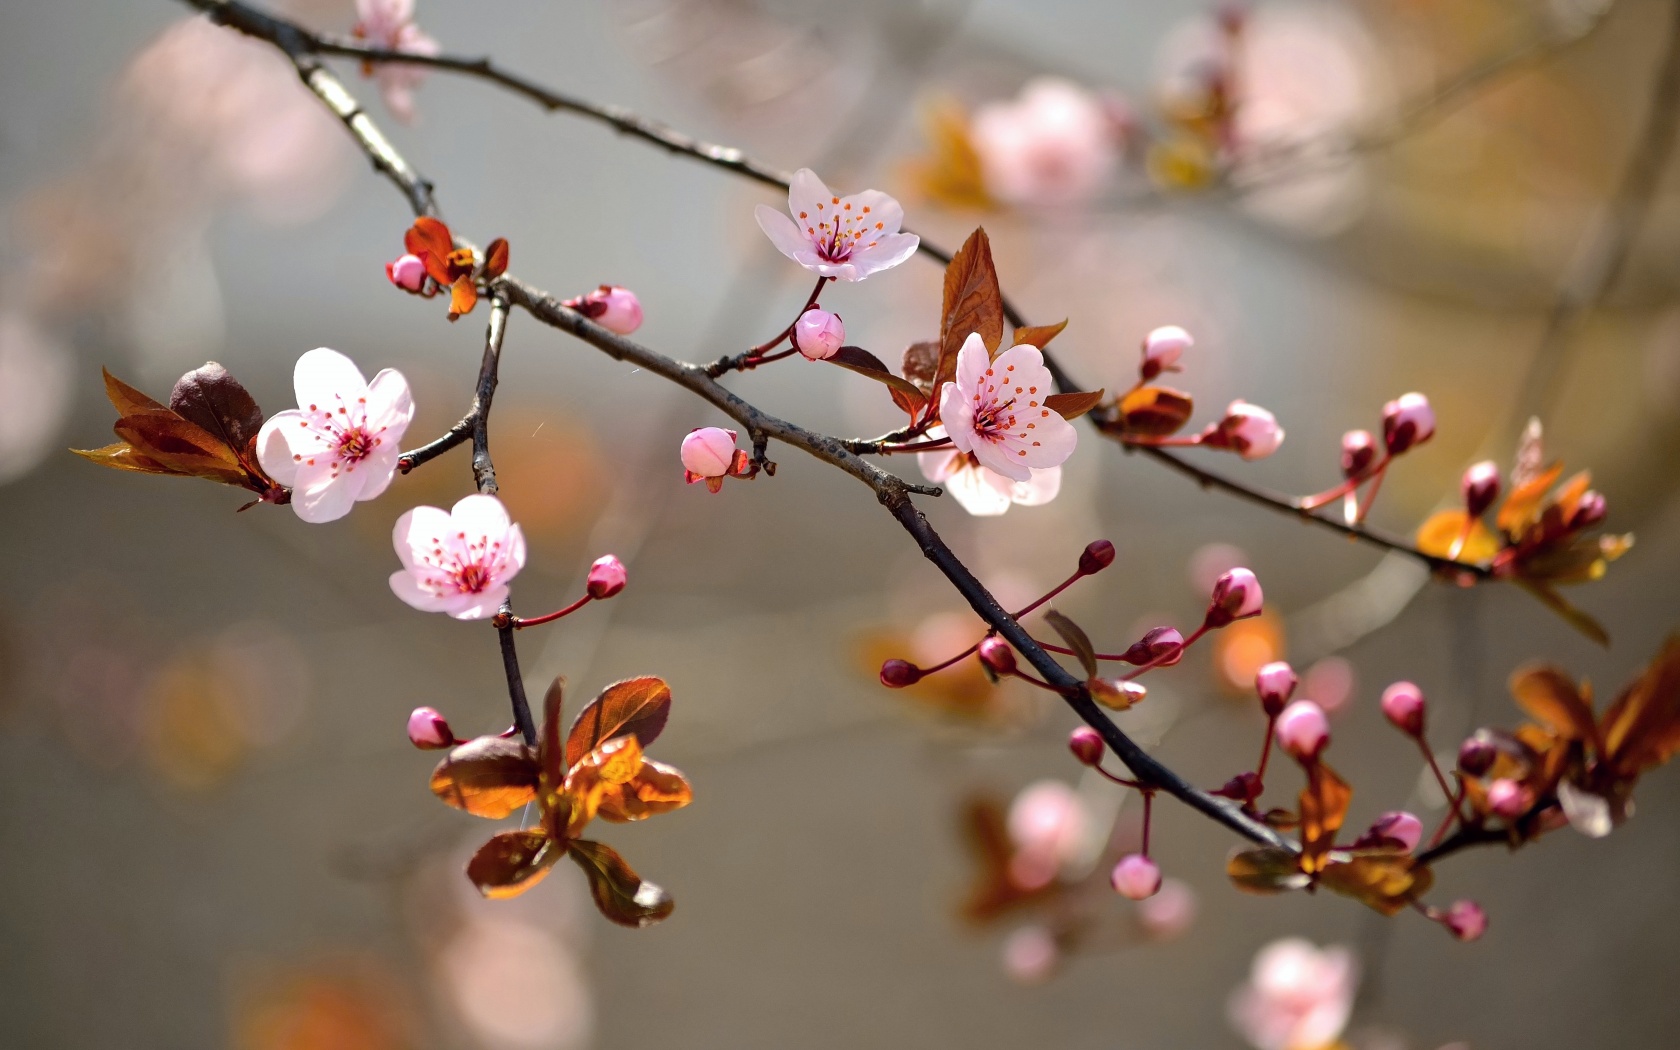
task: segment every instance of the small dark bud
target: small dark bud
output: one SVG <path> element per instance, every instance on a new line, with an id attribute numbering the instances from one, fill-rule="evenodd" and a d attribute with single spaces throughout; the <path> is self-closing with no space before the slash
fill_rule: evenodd
<path id="1" fill-rule="evenodd" d="M 1344 478 L 1353 478 L 1363 476 L 1374 461 L 1377 453 L 1375 437 L 1368 431 L 1360 429 L 1346 432 L 1342 437 L 1341 468 Z"/>
<path id="2" fill-rule="evenodd" d="M 1079 571 L 1084 575 L 1092 575 L 1110 566 L 1116 558 L 1115 546 L 1109 540 L 1099 540 L 1091 543 L 1084 549 L 1079 560 Z"/>
<path id="3" fill-rule="evenodd" d="M 1459 750 L 1457 763 L 1460 771 L 1471 777 L 1480 777 L 1490 770 L 1498 754 L 1498 750 L 1495 744 L 1480 732 L 1464 740 Z"/>
<path id="4" fill-rule="evenodd" d="M 1081 764 L 1094 767 L 1100 763 L 1104 754 L 1105 746 L 1100 734 L 1091 726 L 1080 726 L 1071 732 L 1068 742 L 1068 748 Z"/>
<path id="5" fill-rule="evenodd" d="M 1500 496 L 1501 480 L 1498 465 L 1492 461 L 1481 461 L 1466 469 L 1461 482 L 1461 491 L 1469 518 L 1480 518 Z"/>
<path id="6" fill-rule="evenodd" d="M 1015 653 L 1004 640 L 994 635 L 983 639 L 978 648 L 978 655 L 983 664 L 994 673 L 1001 676 L 1013 674 L 1017 666 Z"/>
<path id="7" fill-rule="evenodd" d="M 889 659 L 883 663 L 879 676 L 883 685 L 889 688 L 903 688 L 917 683 L 923 676 L 923 671 L 912 663 L 899 659 Z"/>

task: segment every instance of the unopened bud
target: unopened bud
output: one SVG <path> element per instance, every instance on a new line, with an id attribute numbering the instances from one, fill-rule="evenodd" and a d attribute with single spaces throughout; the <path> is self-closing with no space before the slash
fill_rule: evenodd
<path id="1" fill-rule="evenodd" d="M 415 747 L 424 750 L 437 750 L 452 747 L 456 742 L 447 720 L 435 709 L 428 707 L 417 707 L 410 715 L 407 725 L 408 738 Z"/>
<path id="2" fill-rule="evenodd" d="M 1442 918 L 1442 922 L 1459 941 L 1475 941 L 1485 934 L 1488 919 L 1485 912 L 1480 905 L 1470 899 L 1461 899 L 1450 906 Z"/>
<path id="3" fill-rule="evenodd" d="M 1132 644 L 1122 656 L 1125 661 L 1134 665 L 1154 664 L 1158 666 L 1171 666 L 1181 661 L 1184 642 L 1182 634 L 1175 628 L 1168 626 L 1152 628 L 1137 642 Z"/>
<path id="4" fill-rule="evenodd" d="M 1422 823 L 1415 815 L 1405 811 L 1393 811 L 1382 814 L 1353 844 L 1354 849 L 1390 846 L 1397 846 L 1409 853 L 1415 850 L 1422 836 L 1423 830 Z"/>
<path id="5" fill-rule="evenodd" d="M 1383 437 L 1389 455 L 1397 455 L 1428 440 L 1435 431 L 1435 416 L 1427 398 L 1421 393 L 1411 392 L 1385 404 L 1383 411 Z"/>
<path id="6" fill-rule="evenodd" d="M 1369 468 L 1375 459 L 1377 450 L 1375 437 L 1368 431 L 1361 429 L 1347 431 L 1342 437 L 1341 468 L 1344 477 L 1349 479 L 1362 476 Z"/>
<path id="7" fill-rule="evenodd" d="M 405 291 L 418 294 L 423 288 L 426 277 L 426 269 L 424 263 L 417 255 L 405 254 L 385 265 L 386 274 L 392 284 Z"/>
<path id="8" fill-rule="evenodd" d="M 1498 465 L 1490 460 L 1479 462 L 1466 469 L 1461 482 L 1461 491 L 1469 518 L 1480 518 L 1498 498 L 1501 490 L 1501 477 Z"/>
<path id="9" fill-rule="evenodd" d="M 1087 766 L 1097 766 L 1101 761 L 1105 752 L 1105 745 L 1100 734 L 1091 726 L 1080 726 L 1071 732 L 1068 742 L 1069 749 L 1080 763 Z"/>
<path id="10" fill-rule="evenodd" d="M 1480 777 L 1489 771 L 1497 758 L 1498 750 L 1495 744 L 1479 732 L 1465 740 L 1460 747 L 1457 760 L 1458 769 L 1467 776 Z"/>
<path id="11" fill-rule="evenodd" d="M 716 427 L 703 427 L 691 431 L 681 442 L 681 460 L 692 480 L 723 477 L 728 474 L 734 461 L 735 445 L 737 435 L 735 431 Z"/>
<path id="12" fill-rule="evenodd" d="M 1604 496 L 1595 490 L 1589 490 L 1581 496 L 1567 526 L 1572 530 L 1585 529 L 1602 521 L 1607 513 L 1607 503 Z"/>
<path id="13" fill-rule="evenodd" d="M 1298 678 L 1292 667 L 1286 661 L 1275 661 L 1261 667 L 1256 674 L 1255 686 L 1262 703 L 1263 710 L 1270 718 L 1279 715 L 1292 696 L 1298 684 Z"/>
<path id="14" fill-rule="evenodd" d="M 587 580 L 587 593 L 594 599 L 607 599 L 622 591 L 627 581 L 627 574 L 625 566 L 616 556 L 609 554 L 598 559 L 592 563 Z"/>
<path id="15" fill-rule="evenodd" d="M 1083 575 L 1092 575 L 1110 566 L 1116 558 L 1115 546 L 1109 541 L 1105 539 L 1091 542 L 1082 552 L 1078 564 L 1079 572 Z"/>
<path id="16" fill-rule="evenodd" d="M 1113 710 L 1122 711 L 1128 710 L 1147 697 L 1147 688 L 1138 682 L 1118 679 L 1092 678 L 1088 684 L 1093 699 L 1098 703 Z"/>
<path id="17" fill-rule="evenodd" d="M 1329 730 L 1327 718 L 1321 708 L 1310 700 L 1297 700 L 1288 705 L 1277 719 L 1275 733 L 1279 745 L 1294 758 L 1304 763 L 1313 761 L 1329 743 Z"/>
<path id="18" fill-rule="evenodd" d="M 1381 699 L 1381 708 L 1386 718 L 1399 730 L 1414 738 L 1421 737 L 1424 731 L 1426 704 L 1424 696 L 1417 685 L 1408 681 L 1400 681 L 1392 684 L 1384 690 Z"/>
<path id="19" fill-rule="evenodd" d="M 923 676 L 923 671 L 915 665 L 902 659 L 889 659 L 883 663 L 879 673 L 880 682 L 888 688 L 903 688 L 917 683 Z"/>
<path id="20" fill-rule="evenodd" d="M 993 635 L 985 638 L 978 646 L 978 654 L 981 662 L 995 674 L 1002 676 L 1013 674 L 1017 667 L 1016 656 L 1009 644 L 999 637 Z"/>
<path id="21" fill-rule="evenodd" d="M 1163 372 L 1180 370 L 1177 366 L 1183 352 L 1194 345 L 1194 339 L 1183 327 L 1169 325 L 1156 328 L 1150 332 L 1143 342 L 1140 376 L 1144 381 L 1152 380 Z"/>
<path id="22" fill-rule="evenodd" d="M 1159 890 L 1161 883 L 1161 874 L 1157 865 L 1150 859 L 1140 854 L 1129 854 L 1118 861 L 1111 874 L 1111 886 L 1123 896 L 1133 900 L 1143 900 L 1152 896 Z"/>
<path id="23" fill-rule="evenodd" d="M 803 313 L 795 324 L 793 332 L 793 344 L 805 358 L 812 360 L 823 360 L 833 356 L 844 344 L 845 332 L 843 322 L 839 316 L 819 308 L 812 308 Z"/>
<path id="24" fill-rule="evenodd" d="M 1255 460 L 1271 455 L 1282 443 L 1285 433 L 1270 411 L 1241 400 L 1230 402 L 1225 416 L 1217 427 L 1225 446 L 1235 450 L 1245 460 Z"/>
<path id="25" fill-rule="evenodd" d="M 1487 800 L 1490 810 L 1497 816 L 1508 821 L 1518 820 L 1533 807 L 1534 795 L 1530 789 L 1518 781 L 1508 778 L 1499 778 L 1490 783 L 1487 790 Z"/>
<path id="26" fill-rule="evenodd" d="M 604 284 L 580 299 L 568 303 L 603 327 L 620 335 L 630 335 L 639 328 L 643 320 L 643 311 L 637 296 L 627 288 Z"/>
<path id="27" fill-rule="evenodd" d="M 1206 617 L 1206 624 L 1211 627 L 1224 627 L 1234 620 L 1257 615 L 1263 607 L 1263 592 L 1254 573 L 1247 568 L 1239 567 L 1228 571 L 1218 578 L 1212 591 L 1211 602 Z"/>

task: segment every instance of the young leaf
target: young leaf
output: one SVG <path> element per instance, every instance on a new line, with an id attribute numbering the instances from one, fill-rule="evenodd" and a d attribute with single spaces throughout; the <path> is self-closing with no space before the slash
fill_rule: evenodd
<path id="1" fill-rule="evenodd" d="M 1085 671 L 1087 678 L 1095 678 L 1098 674 L 1099 667 L 1094 648 L 1085 632 L 1070 619 L 1055 609 L 1046 611 L 1045 619 L 1075 653 Z"/>
<path id="2" fill-rule="evenodd" d="M 936 395 L 945 382 L 955 379 L 957 353 L 970 334 L 978 332 L 991 355 L 995 356 L 1001 346 L 1004 324 L 1001 295 L 987 236 L 982 228 L 977 228 L 955 255 L 947 268 L 944 282 L 939 361 L 932 389 Z"/>
<path id="3" fill-rule="evenodd" d="M 1321 884 L 1336 893 L 1356 899 L 1387 917 L 1396 914 L 1429 889 L 1433 882 L 1432 871 L 1427 867 L 1417 867 L 1410 856 L 1402 854 L 1380 854 L 1355 857 L 1347 862 L 1333 862 L 1325 868 L 1320 877 Z"/>
<path id="4" fill-rule="evenodd" d="M 1193 399 L 1187 394 L 1167 387 L 1143 386 L 1126 394 L 1119 403 L 1119 427 L 1122 433 L 1153 437 L 1169 436 L 1183 427 L 1193 413 Z"/>
<path id="5" fill-rule="evenodd" d="M 542 780 L 548 790 L 553 790 L 563 783 L 569 764 L 565 758 L 565 750 L 562 740 L 561 718 L 566 678 L 562 675 L 555 678 L 545 694 L 543 709 L 543 721 L 539 739 L 539 763 Z"/>
<path id="6" fill-rule="evenodd" d="M 1479 520 L 1471 524 L 1468 537 L 1454 554 L 1454 548 L 1465 533 L 1466 513 L 1461 507 L 1436 512 L 1419 527 L 1415 538 L 1420 550 L 1434 556 L 1472 563 L 1482 563 L 1492 559 L 1499 549 L 1499 541 Z"/>
<path id="7" fill-rule="evenodd" d="M 1042 351 L 1054 337 L 1064 330 L 1068 323 L 1065 319 L 1052 325 L 1032 326 L 1024 326 L 1015 330 L 1011 338 L 1013 345 L 1032 345 Z"/>
<path id="8" fill-rule="evenodd" d="M 172 390 L 168 408 L 221 440 L 229 449 L 242 454 L 255 439 L 264 422 L 263 412 L 248 391 L 217 362 L 208 363 L 181 376 Z"/>
<path id="9" fill-rule="evenodd" d="M 536 798 L 539 776 L 536 755 L 522 741 L 494 736 L 474 738 L 452 749 L 435 768 L 430 781 L 432 792 L 448 805 L 488 819 L 502 819 Z"/>
<path id="10" fill-rule="evenodd" d="M 935 341 L 924 341 L 913 344 L 904 351 L 901 368 L 904 378 L 915 386 L 930 398 L 936 393 L 933 386 L 939 363 L 940 344 Z"/>
<path id="11" fill-rule="evenodd" d="M 405 248 L 422 260 L 430 277 L 441 286 L 448 286 L 453 282 L 448 267 L 448 259 L 453 249 L 453 237 L 447 225 L 437 219 L 428 216 L 417 218 L 405 235 Z"/>
<path id="12" fill-rule="evenodd" d="M 1299 796 L 1302 852 L 1300 859 L 1300 868 L 1308 874 L 1322 869 L 1324 857 L 1333 847 L 1336 832 L 1341 828 L 1352 797 L 1352 788 L 1320 759 L 1308 766 L 1308 783 Z"/>
<path id="13" fill-rule="evenodd" d="M 919 412 L 927 403 L 927 398 L 916 385 L 891 373 L 883 362 L 867 351 L 855 346 L 843 346 L 826 360 L 834 364 L 884 384 L 888 387 L 895 404 L 912 416 Z"/>
<path id="14" fill-rule="evenodd" d="M 179 475 L 198 477 L 247 488 L 247 473 L 234 451 L 209 432 L 167 409 L 133 414 L 120 419 L 112 430 L 143 456 Z"/>
<path id="15" fill-rule="evenodd" d="M 509 259 L 509 249 L 507 239 L 498 237 L 490 242 L 485 251 L 484 275 L 488 280 L 498 277 L 506 271 Z"/>
<path id="16" fill-rule="evenodd" d="M 643 928 L 668 917 L 674 909 L 674 902 L 664 890 L 654 883 L 642 880 L 617 852 L 606 845 L 587 840 L 577 840 L 569 844 L 569 855 L 583 869 L 589 880 L 592 897 L 601 913 L 611 921 L 632 928 Z"/>
<path id="17" fill-rule="evenodd" d="M 1592 708 L 1581 696 L 1574 682 L 1558 668 L 1541 664 L 1519 668 L 1510 678 L 1509 688 L 1518 706 L 1542 725 L 1566 739 L 1592 742 L 1597 740 L 1597 730 Z"/>
<path id="18" fill-rule="evenodd" d="M 1671 635 L 1650 665 L 1614 701 L 1603 719 L 1606 757 L 1612 768 L 1621 777 L 1633 777 L 1647 768 L 1668 761 L 1680 748 L 1680 635 Z"/>
<path id="19" fill-rule="evenodd" d="M 174 476 L 176 472 L 141 454 L 126 442 L 119 442 L 93 450 L 71 449 L 73 453 L 98 464 L 116 469 Z"/>
<path id="20" fill-rule="evenodd" d="M 148 410 L 164 410 L 165 406 L 113 376 L 108 370 L 101 368 L 108 398 L 116 409 L 120 417 Z"/>
<path id="21" fill-rule="evenodd" d="M 610 685 L 580 711 L 572 726 L 566 742 L 565 755 L 568 768 L 576 765 L 603 743 L 612 738 L 634 734 L 642 748 L 650 746 L 664 728 L 669 715 L 671 695 L 668 685 L 658 677 L 646 676 L 626 680 Z"/>
<path id="22" fill-rule="evenodd" d="M 683 774 L 674 768 L 645 758 L 631 780 L 602 791 L 597 815 L 606 820 L 618 823 L 636 821 L 684 807 L 692 800 L 693 791 Z"/>
<path id="23" fill-rule="evenodd" d="M 451 299 L 448 318 L 451 322 L 472 311 L 477 301 L 477 290 L 470 275 L 463 275 L 455 280 L 451 286 Z"/>
<path id="24" fill-rule="evenodd" d="M 490 838 L 469 861 L 466 871 L 469 879 L 486 898 L 503 899 L 519 895 L 540 881 L 561 856 L 562 848 L 555 846 L 548 836 L 540 830 L 513 830 L 498 833 Z"/>
<path id="25" fill-rule="evenodd" d="M 1303 888 L 1310 884 L 1310 878 L 1300 870 L 1300 858 L 1292 851 L 1276 847 L 1261 847 L 1234 853 L 1227 862 L 1227 874 L 1237 888 L 1251 893 L 1268 894 Z"/>
<path id="26" fill-rule="evenodd" d="M 1088 391 L 1052 394 L 1043 400 L 1044 407 L 1057 412 L 1070 421 L 1094 409 L 1102 400 L 1104 391 L 1100 389 L 1094 392 Z"/>

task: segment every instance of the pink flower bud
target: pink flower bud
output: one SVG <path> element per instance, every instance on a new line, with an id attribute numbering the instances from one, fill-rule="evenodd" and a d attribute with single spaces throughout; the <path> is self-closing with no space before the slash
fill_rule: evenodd
<path id="1" fill-rule="evenodd" d="M 452 747 L 456 742 L 448 722 L 438 711 L 429 707 L 418 707 L 411 713 L 407 725 L 408 738 L 415 747 L 424 750 L 437 750 Z"/>
<path id="2" fill-rule="evenodd" d="M 1194 345 L 1194 340 L 1184 328 L 1170 325 L 1156 328 L 1147 335 L 1143 343 L 1140 376 L 1144 381 L 1153 379 L 1163 372 L 1180 370 L 1177 366 L 1183 352 Z"/>
<path id="3" fill-rule="evenodd" d="M 1109 540 L 1098 540 L 1091 543 L 1083 550 L 1078 563 L 1079 572 L 1083 575 L 1092 575 L 1110 566 L 1115 559 L 1116 553 L 1114 545 Z"/>
<path id="4" fill-rule="evenodd" d="M 1290 699 L 1298 684 L 1298 678 L 1292 667 L 1286 661 L 1276 661 L 1262 666 L 1256 674 L 1256 690 L 1262 702 L 1263 711 L 1270 717 L 1275 717 L 1281 712 Z"/>
<path id="5" fill-rule="evenodd" d="M 1497 748 L 1491 740 L 1479 733 L 1463 741 L 1459 750 L 1457 762 L 1460 771 L 1471 777 L 1480 777 L 1491 768 L 1498 754 Z"/>
<path id="6" fill-rule="evenodd" d="M 1329 730 L 1327 718 L 1321 708 L 1311 700 L 1297 700 L 1288 705 L 1277 719 L 1275 734 L 1279 745 L 1294 758 L 1304 763 L 1312 761 L 1329 744 Z"/>
<path id="7" fill-rule="evenodd" d="M 1152 896 L 1160 889 L 1162 879 L 1159 868 L 1152 860 L 1140 854 L 1128 854 L 1117 863 L 1111 874 L 1111 884 L 1119 894 L 1133 900 L 1143 900 Z"/>
<path id="8" fill-rule="evenodd" d="M 1581 497 L 1568 523 L 1568 528 L 1572 530 L 1585 529 L 1602 521 L 1607 513 L 1607 503 L 1604 496 L 1595 490 L 1587 490 Z"/>
<path id="9" fill-rule="evenodd" d="M 604 284 L 594 291 L 574 302 L 575 307 L 603 327 L 620 335 L 630 335 L 639 328 L 643 320 L 643 310 L 636 295 L 627 288 Z"/>
<path id="10" fill-rule="evenodd" d="M 1217 426 L 1226 444 L 1246 460 L 1260 459 L 1270 455 L 1281 445 L 1285 435 L 1272 413 L 1265 409 L 1241 400 L 1230 402 L 1224 419 Z"/>
<path id="11" fill-rule="evenodd" d="M 1260 614 L 1263 604 L 1263 592 L 1254 573 L 1247 568 L 1240 567 L 1229 570 L 1219 577 L 1213 589 L 1210 606 L 1206 615 L 1206 622 L 1211 627 L 1223 627 L 1235 620 Z"/>
<path id="12" fill-rule="evenodd" d="M 1455 938 L 1461 941 L 1475 941 L 1485 934 L 1488 920 L 1485 911 L 1474 901 L 1467 899 L 1461 899 L 1450 906 L 1444 915 L 1442 921 Z"/>
<path id="13" fill-rule="evenodd" d="M 1370 467 L 1376 456 L 1376 442 L 1374 437 L 1369 431 L 1358 429 L 1346 432 L 1342 437 L 1341 468 L 1344 478 L 1352 478 L 1362 476 Z"/>
<path id="14" fill-rule="evenodd" d="M 1053 934 L 1042 925 L 1032 924 L 1013 931 L 1004 942 L 1002 958 L 1005 971 L 1011 979 L 1019 983 L 1029 985 L 1041 983 L 1049 978 L 1054 972 L 1059 960 L 1060 952 Z"/>
<path id="15" fill-rule="evenodd" d="M 696 428 L 684 438 L 681 444 L 681 460 L 689 474 L 691 481 L 706 478 L 719 478 L 728 474 L 733 463 L 737 435 L 735 431 L 716 427 Z"/>
<path id="16" fill-rule="evenodd" d="M 1137 910 L 1137 920 L 1144 933 L 1153 940 L 1170 940 L 1182 935 L 1192 926 L 1196 913 L 1196 896 L 1190 886 L 1178 879 L 1164 879 L 1155 895 L 1139 903 Z"/>
<path id="17" fill-rule="evenodd" d="M 387 277 L 392 284 L 405 291 L 412 293 L 419 293 L 424 286 L 426 271 L 423 261 L 414 254 L 404 254 L 394 261 L 386 264 Z"/>
<path id="18" fill-rule="evenodd" d="M 806 311 L 795 323 L 793 334 L 794 345 L 805 358 L 812 360 L 823 360 L 833 356 L 844 344 L 845 330 L 841 318 L 837 315 L 818 308 L 813 308 Z"/>
<path id="19" fill-rule="evenodd" d="M 903 688 L 917 683 L 923 676 L 923 671 L 915 665 L 901 659 L 889 659 L 884 662 L 879 673 L 879 678 L 883 685 L 889 688 Z"/>
<path id="20" fill-rule="evenodd" d="M 1422 837 L 1423 829 L 1421 821 L 1414 815 L 1405 811 L 1391 811 L 1382 814 L 1355 842 L 1353 848 L 1357 849 L 1387 846 L 1392 847 L 1397 846 L 1408 853 L 1414 851 Z"/>
<path id="21" fill-rule="evenodd" d="M 1080 763 L 1087 766 L 1095 766 L 1100 763 L 1105 752 L 1105 744 L 1100 734 L 1091 726 L 1080 726 L 1072 731 L 1069 737 L 1068 744 L 1069 749 Z"/>
<path id="22" fill-rule="evenodd" d="M 1533 792 L 1518 781 L 1507 778 L 1499 778 L 1490 783 L 1487 790 L 1487 799 L 1490 810 L 1497 816 L 1508 821 L 1514 821 L 1521 818 L 1532 808 L 1534 801 Z"/>
<path id="23" fill-rule="evenodd" d="M 623 589 L 627 581 L 627 572 L 622 562 L 613 555 L 606 555 L 592 563 L 587 580 L 587 593 L 594 599 L 605 599 L 614 596 Z"/>
<path id="24" fill-rule="evenodd" d="M 1417 685 L 1408 681 L 1400 681 L 1392 684 L 1384 690 L 1381 699 L 1381 707 L 1385 716 L 1396 728 L 1412 737 L 1421 737 L 1424 731 L 1426 704 L 1424 696 Z"/>
<path id="25" fill-rule="evenodd" d="M 982 663 L 994 673 L 1001 676 L 1013 674 L 1017 666 L 1014 650 L 1004 640 L 994 635 L 984 639 L 978 646 L 978 654 Z"/>
<path id="26" fill-rule="evenodd" d="M 1461 482 L 1461 489 L 1467 512 L 1471 518 L 1480 518 L 1498 498 L 1501 488 L 1501 477 L 1499 467 L 1495 462 L 1489 460 L 1479 462 L 1466 469 Z"/>
<path id="27" fill-rule="evenodd" d="M 1126 662 L 1139 666 L 1151 663 L 1160 658 L 1160 662 L 1155 666 L 1171 666 L 1181 661 L 1184 642 L 1182 634 L 1175 628 L 1168 626 L 1152 628 L 1142 639 L 1129 647 L 1123 657 Z"/>
<path id="28" fill-rule="evenodd" d="M 1435 416 L 1427 398 L 1421 393 L 1411 392 L 1385 404 L 1383 411 L 1383 432 L 1386 449 L 1390 455 L 1397 455 L 1428 440 L 1435 431 Z"/>

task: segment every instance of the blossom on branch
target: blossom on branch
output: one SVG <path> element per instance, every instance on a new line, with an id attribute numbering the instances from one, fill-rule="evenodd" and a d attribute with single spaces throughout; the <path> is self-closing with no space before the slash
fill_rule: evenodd
<path id="1" fill-rule="evenodd" d="M 780 252 L 807 269 L 824 277 L 857 282 L 876 272 L 896 266 L 914 254 L 920 244 L 918 236 L 900 231 L 904 211 L 894 198 L 872 189 L 846 197 L 836 196 L 810 169 L 800 169 L 791 178 L 787 208 L 792 218 L 762 204 L 754 211 L 759 225 Z"/>
<path id="2" fill-rule="evenodd" d="M 980 464 L 972 453 L 965 453 L 952 448 L 941 448 L 917 453 L 918 463 L 923 473 L 930 481 L 940 484 L 969 513 L 976 516 L 994 516 L 1004 514 L 1011 505 L 1036 506 L 1048 503 L 1059 494 L 1062 470 L 1059 466 L 1030 470 L 1031 477 L 1025 481 L 1015 481 Z M 944 428 L 936 426 L 928 431 L 929 440 L 946 436 Z"/>
<path id="3" fill-rule="evenodd" d="M 375 499 L 385 491 L 396 472 L 400 441 L 415 411 L 407 380 L 397 370 L 383 369 L 369 383 L 349 357 L 323 346 L 300 356 L 294 370 L 294 389 L 300 408 L 281 411 L 264 423 L 258 436 L 257 451 L 262 468 L 275 480 L 293 490 L 291 505 L 302 520 L 313 523 L 331 521 L 346 516 L 356 501 Z"/>
<path id="4" fill-rule="evenodd" d="M 438 43 L 413 23 L 414 0 L 356 0 L 358 19 L 352 30 L 354 36 L 377 48 L 431 57 L 438 55 L 441 50 Z M 391 62 L 376 64 L 364 62 L 364 74 L 376 78 L 386 107 L 402 122 L 410 122 L 414 115 L 413 92 L 425 78 L 427 71 L 423 66 Z"/>
<path id="5" fill-rule="evenodd" d="M 511 522 L 503 504 L 494 496 L 475 494 L 458 501 L 449 512 L 430 506 L 415 507 L 399 518 L 393 531 L 393 544 L 404 567 L 388 579 L 394 594 L 420 611 L 447 613 L 458 620 L 483 619 L 494 615 L 509 593 L 508 582 L 522 569 L 526 559 L 526 545 L 520 526 Z"/>
<path id="6" fill-rule="evenodd" d="M 1232 1025 L 1258 1050 L 1312 1050 L 1333 1045 L 1349 1021 L 1359 977 L 1357 961 L 1348 949 L 1337 946 L 1320 949 L 1301 938 L 1284 938 L 1265 946 L 1254 958 L 1249 981 L 1234 992 L 1228 1008 Z"/>
<path id="7" fill-rule="evenodd" d="M 1119 161 L 1116 128 L 1100 100 L 1077 84 L 1059 77 L 1041 77 L 1028 82 L 1014 101 L 989 103 L 976 111 L 969 132 L 987 192 L 998 200 L 1013 205 L 1052 207 L 1088 202 L 1103 189 Z"/>
<path id="8" fill-rule="evenodd" d="M 1057 412 L 1044 406 L 1044 400 L 1056 390 L 1039 348 L 1027 344 L 1015 345 L 991 360 L 979 333 L 969 334 L 958 354 L 955 382 L 946 382 L 940 394 L 940 416 L 956 449 L 973 454 L 981 465 L 1016 482 L 1030 482 L 1033 470 L 1059 466 L 1074 452 L 1078 432 Z"/>

